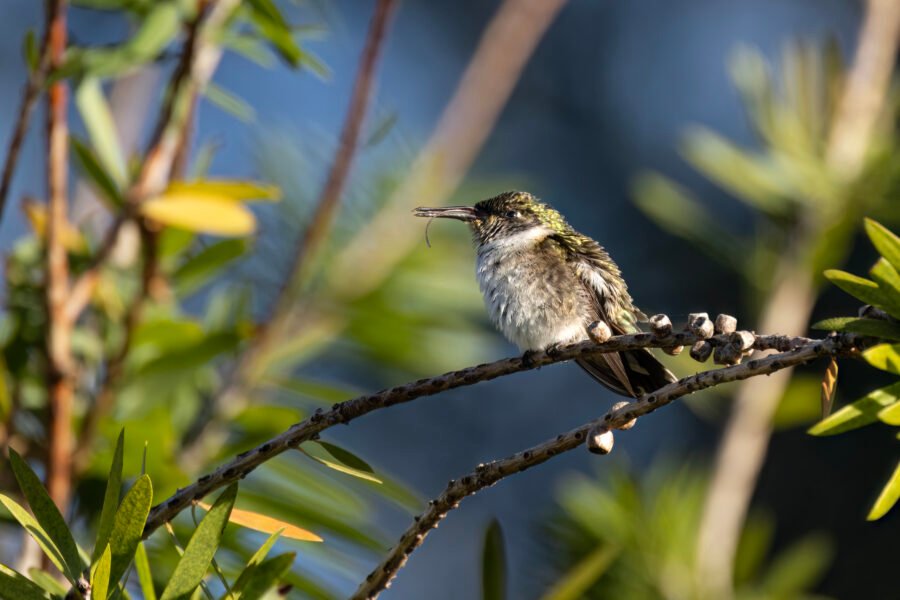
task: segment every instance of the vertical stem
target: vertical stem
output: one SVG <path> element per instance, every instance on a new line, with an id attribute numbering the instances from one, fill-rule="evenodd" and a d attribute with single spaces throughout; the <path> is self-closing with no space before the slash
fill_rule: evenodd
<path id="1" fill-rule="evenodd" d="M 48 90 L 47 127 L 48 158 L 47 164 L 48 197 L 49 203 L 46 248 L 47 270 L 48 345 L 49 438 L 49 449 L 47 465 L 47 489 L 61 511 L 66 512 L 71 491 L 72 405 L 74 392 L 73 367 L 70 349 L 71 321 L 66 312 L 66 301 L 69 287 L 67 253 L 63 242 L 67 223 L 67 173 L 68 151 L 67 109 L 68 89 L 64 80 L 52 84 Z M 62 65 L 66 44 L 66 0 L 53 0 L 48 5 L 49 57 L 51 70 Z"/>

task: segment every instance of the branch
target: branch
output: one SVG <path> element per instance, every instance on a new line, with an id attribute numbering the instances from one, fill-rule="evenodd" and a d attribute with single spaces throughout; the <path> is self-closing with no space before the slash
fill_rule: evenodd
<path id="1" fill-rule="evenodd" d="M 67 103 L 68 90 L 65 81 L 57 81 L 51 85 L 48 92 L 47 121 L 47 176 L 49 209 L 46 243 L 47 276 L 46 295 L 48 318 L 47 352 L 48 362 L 49 448 L 47 463 L 47 487 L 50 495 L 61 511 L 67 510 L 71 488 L 72 407 L 74 391 L 73 370 L 70 342 L 72 322 L 65 311 L 69 285 L 68 255 L 63 242 L 67 221 L 67 178 L 68 156 Z M 66 1 L 56 0 L 48 4 L 47 14 L 48 28 L 49 68 L 58 68 L 63 62 L 66 45 Z"/>
<path id="2" fill-rule="evenodd" d="M 385 559 L 367 577 L 352 597 L 353 600 L 372 599 L 389 586 L 391 581 L 405 564 L 410 554 L 421 545 L 428 534 L 452 510 L 458 507 L 461 501 L 504 478 L 542 464 L 557 455 L 574 449 L 598 433 L 608 435 L 608 445 L 603 453 L 608 453 L 612 446 L 611 429 L 629 429 L 635 420 L 681 397 L 709 387 L 771 373 L 807 363 L 826 355 L 832 356 L 853 354 L 857 348 L 854 338 L 835 335 L 822 340 L 800 340 L 796 338 L 781 338 L 789 346 L 795 343 L 801 344 L 789 350 L 745 363 L 695 374 L 665 386 L 630 403 L 621 403 L 601 417 L 549 440 L 503 459 L 480 465 L 472 472 L 456 480 L 451 480 L 440 496 L 429 502 L 429 508 L 417 517 Z"/>
<path id="3" fill-rule="evenodd" d="M 101 270 L 115 247 L 119 232 L 125 223 L 136 217 L 140 203 L 145 199 L 163 191 L 168 181 L 182 138 L 181 133 L 194 98 L 206 87 L 220 60 L 222 48 L 209 39 L 211 33 L 224 23 L 238 5 L 240 0 L 205 0 L 200 3 L 197 15 L 189 26 L 181 58 L 170 79 L 166 100 L 156 125 L 138 177 L 125 194 L 126 202 L 123 212 L 112 223 L 90 265 L 74 283 L 67 307 L 68 313 L 74 320 L 85 308 L 98 282 Z"/>
<path id="4" fill-rule="evenodd" d="M 510 358 L 446 373 L 436 377 L 423 379 L 336 404 L 328 411 L 319 410 L 304 421 L 296 424 L 280 435 L 244 453 L 176 493 L 152 509 L 144 529 L 144 538 L 172 519 L 192 502 L 245 477 L 260 465 L 286 451 L 295 448 L 304 442 L 316 439 L 321 432 L 335 425 L 344 424 L 373 411 L 456 388 L 494 379 L 503 376 L 585 356 L 643 348 L 670 348 L 687 345 L 704 344 L 719 348 L 729 348 L 738 343 L 741 351 L 751 349 L 788 351 L 824 344 L 823 340 L 773 335 L 767 336 L 755 336 L 749 332 L 738 332 L 711 337 L 704 331 L 672 333 L 671 329 L 660 334 L 642 333 L 614 337 L 604 342 L 585 341 L 565 346 L 550 352 L 542 351 L 525 357 Z M 755 368 L 759 361 L 749 361 L 748 368 Z"/>

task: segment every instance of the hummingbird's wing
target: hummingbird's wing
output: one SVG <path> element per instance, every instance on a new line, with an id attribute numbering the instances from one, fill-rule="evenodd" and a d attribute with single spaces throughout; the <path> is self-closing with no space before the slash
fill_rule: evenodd
<path id="1" fill-rule="evenodd" d="M 636 321 L 644 316 L 633 305 L 619 270 L 599 244 L 591 240 L 585 243 L 572 258 L 576 274 L 586 289 L 592 302 L 592 320 L 604 321 L 614 334 L 630 333 L 637 330 Z M 608 353 L 593 357 L 578 359 L 577 363 L 599 382 L 618 394 L 630 397 L 637 397 L 676 380 L 675 376 L 667 369 L 646 349 L 616 353 Z"/>

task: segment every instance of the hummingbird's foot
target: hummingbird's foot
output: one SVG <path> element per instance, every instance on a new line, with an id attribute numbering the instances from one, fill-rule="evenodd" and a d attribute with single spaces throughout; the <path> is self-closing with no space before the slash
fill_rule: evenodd
<path id="1" fill-rule="evenodd" d="M 538 350 L 528 350 L 523 353 L 521 358 L 523 365 L 528 368 L 533 368 L 536 366 L 535 357 L 540 351 Z"/>
<path id="2" fill-rule="evenodd" d="M 548 356 L 553 357 L 557 356 L 560 352 L 563 344 L 559 343 L 554 343 L 546 347 L 545 352 Z"/>

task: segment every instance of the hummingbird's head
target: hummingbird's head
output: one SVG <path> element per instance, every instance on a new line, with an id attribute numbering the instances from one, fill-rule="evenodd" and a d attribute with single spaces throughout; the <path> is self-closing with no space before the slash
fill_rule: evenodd
<path id="1" fill-rule="evenodd" d="M 509 238 L 515 236 L 520 239 L 524 238 L 541 239 L 549 235 L 566 232 L 571 228 L 559 212 L 540 201 L 529 192 L 509 191 L 479 202 L 473 206 L 456 206 L 436 208 L 420 207 L 413 211 L 415 216 L 431 218 L 446 218 L 460 220 L 468 223 L 478 244 L 484 244 Z"/>

